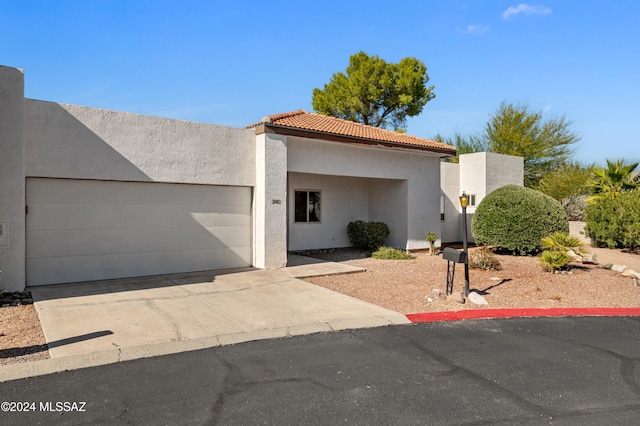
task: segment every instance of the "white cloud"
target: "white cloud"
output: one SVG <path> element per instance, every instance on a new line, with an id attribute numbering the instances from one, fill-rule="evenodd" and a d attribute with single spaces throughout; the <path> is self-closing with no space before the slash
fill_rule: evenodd
<path id="1" fill-rule="evenodd" d="M 526 4 L 520 4 L 517 6 L 512 6 L 507 9 L 502 15 L 503 19 L 508 19 L 513 16 L 521 14 L 531 15 L 534 14 L 541 14 L 543 15 L 552 13 L 551 9 L 545 6 L 533 6 Z"/>
<path id="2" fill-rule="evenodd" d="M 466 29 L 466 33 L 480 35 L 482 35 L 488 32 L 489 32 L 490 28 L 489 26 L 477 25 L 467 25 Z"/>

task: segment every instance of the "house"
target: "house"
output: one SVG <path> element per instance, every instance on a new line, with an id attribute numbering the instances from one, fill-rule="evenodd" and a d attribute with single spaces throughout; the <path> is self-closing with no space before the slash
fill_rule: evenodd
<path id="1" fill-rule="evenodd" d="M 24 98 L 24 73 L 19 69 L 0 67 L 0 288 L 17 291 L 29 286 L 237 267 L 276 268 L 285 267 L 289 251 L 350 246 L 345 227 L 352 220 L 386 221 L 392 232 L 386 244 L 409 250 L 427 248 L 426 233 L 452 229 L 459 217 L 441 210 L 441 158 L 455 155 L 455 147 L 421 138 L 302 111 L 271 115 L 244 129 L 161 118 Z M 464 179 L 455 184 L 446 173 L 447 191 L 458 192 Z"/>

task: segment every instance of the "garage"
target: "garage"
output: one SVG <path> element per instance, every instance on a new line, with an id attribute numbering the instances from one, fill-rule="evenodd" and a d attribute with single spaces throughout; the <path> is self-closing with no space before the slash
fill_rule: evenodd
<path id="1" fill-rule="evenodd" d="M 206 270 L 245 267 L 252 264 L 251 231 L 251 187 L 64 179 L 40 178 L 27 178 L 26 187 L 27 214 L 26 218 L 26 280 L 28 286 Z"/>

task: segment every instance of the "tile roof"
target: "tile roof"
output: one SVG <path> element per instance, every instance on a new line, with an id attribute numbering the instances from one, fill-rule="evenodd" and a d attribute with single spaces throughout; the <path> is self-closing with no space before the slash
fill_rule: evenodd
<path id="1" fill-rule="evenodd" d="M 420 148 L 455 155 L 456 147 L 431 140 L 420 138 L 406 134 L 379 128 L 329 116 L 298 110 L 293 112 L 281 113 L 265 117 L 259 122 L 245 127 L 248 128 L 256 128 L 262 125 L 288 128 L 354 138 L 355 144 L 360 139 L 369 143 L 376 141 L 386 144 L 398 146 L 405 145 L 409 148 Z"/>

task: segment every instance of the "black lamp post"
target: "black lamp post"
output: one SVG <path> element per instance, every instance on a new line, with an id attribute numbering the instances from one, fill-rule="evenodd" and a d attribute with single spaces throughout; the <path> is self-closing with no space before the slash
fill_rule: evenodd
<path id="1" fill-rule="evenodd" d="M 468 197 L 464 191 L 459 198 L 462 209 L 463 227 L 463 248 L 465 255 L 464 270 L 465 268 L 465 284 L 464 293 L 467 297 L 469 293 L 469 279 L 468 256 L 468 251 L 467 228 L 467 217 L 466 210 L 468 203 Z"/>

